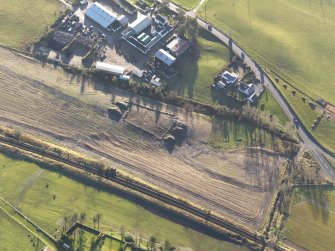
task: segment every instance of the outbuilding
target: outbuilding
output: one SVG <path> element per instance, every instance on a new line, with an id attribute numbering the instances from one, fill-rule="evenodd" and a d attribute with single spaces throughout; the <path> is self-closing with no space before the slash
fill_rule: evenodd
<path id="1" fill-rule="evenodd" d="M 110 64 L 101 62 L 97 62 L 96 65 L 96 69 L 102 71 L 116 75 L 123 75 L 125 70 L 126 69 L 122 66 Z"/>
<path id="2" fill-rule="evenodd" d="M 88 8 L 85 14 L 86 16 L 101 26 L 106 29 L 108 29 L 111 24 L 115 22 L 117 18 L 117 14 L 116 14 L 97 2 L 95 2 Z"/>
<path id="3" fill-rule="evenodd" d="M 153 20 L 149 17 L 145 15 L 137 14 L 139 15 L 137 19 L 133 22 L 129 24 L 129 29 L 131 29 L 134 35 L 135 33 L 136 35 L 140 33 L 151 25 L 152 21 Z"/>
<path id="4" fill-rule="evenodd" d="M 167 48 L 173 55 L 177 57 L 184 53 L 189 47 L 189 43 L 185 40 L 179 37 L 175 37 L 172 41 L 168 43 Z"/>
<path id="5" fill-rule="evenodd" d="M 162 49 L 160 49 L 156 52 L 155 57 L 158 59 L 168 66 L 169 66 L 173 65 L 176 61 L 176 58 L 174 57 L 166 51 Z"/>

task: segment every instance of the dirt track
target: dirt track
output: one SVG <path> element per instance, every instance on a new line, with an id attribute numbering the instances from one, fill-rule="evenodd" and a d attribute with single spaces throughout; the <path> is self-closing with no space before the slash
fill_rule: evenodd
<path id="1" fill-rule="evenodd" d="M 191 114 L 187 115 L 175 108 L 140 99 L 115 90 L 111 95 L 98 91 L 103 87 L 66 75 L 61 70 L 53 70 L 45 65 L 44 70 L 40 65 L 21 58 L 0 48 L 0 123 L 7 125 L 57 141 L 103 159 L 116 166 L 136 175 L 165 189 L 187 198 L 211 210 L 257 229 L 261 224 L 277 183 L 278 175 L 279 157 L 261 150 L 252 149 L 228 153 L 215 151 L 208 146 L 207 142 L 211 129 L 211 123 L 199 115 Z M 181 147 L 176 147 L 173 152 L 169 153 L 161 142 L 154 137 L 144 137 L 142 133 L 132 129 L 123 122 L 113 123 L 106 115 L 106 108 L 110 105 L 110 101 L 122 98 L 131 100 L 172 114 L 188 121 L 191 128 L 189 136 Z"/>

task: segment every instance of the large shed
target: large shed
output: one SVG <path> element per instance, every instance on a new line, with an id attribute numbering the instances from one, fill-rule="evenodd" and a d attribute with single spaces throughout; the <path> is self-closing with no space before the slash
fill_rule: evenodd
<path id="1" fill-rule="evenodd" d="M 97 62 L 96 65 L 96 69 L 99 70 L 110 73 L 116 75 L 123 75 L 125 70 L 126 69 L 122 66 L 110 64 L 101 62 Z"/>
<path id="2" fill-rule="evenodd" d="M 99 3 L 95 2 L 88 8 L 85 14 L 88 17 L 106 29 L 117 19 L 117 14 L 116 14 L 105 7 Z"/>
<path id="3" fill-rule="evenodd" d="M 176 62 L 176 58 L 174 57 L 166 51 L 162 49 L 160 49 L 156 52 L 155 57 L 157 58 L 161 61 L 168 66 L 170 66 Z"/>
<path id="4" fill-rule="evenodd" d="M 146 15 L 138 14 L 139 15 L 135 21 L 130 24 L 129 23 L 129 27 L 133 32 L 133 33 L 137 35 L 150 26 L 152 22 L 152 19 Z"/>

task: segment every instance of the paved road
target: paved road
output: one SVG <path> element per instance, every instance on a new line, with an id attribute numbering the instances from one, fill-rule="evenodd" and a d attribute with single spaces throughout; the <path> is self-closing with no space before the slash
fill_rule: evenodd
<path id="1" fill-rule="evenodd" d="M 261 84 L 266 85 L 269 91 L 271 92 L 278 103 L 292 123 L 296 117 L 291 107 L 287 104 L 279 91 L 275 88 L 274 84 L 259 65 L 240 47 L 225 33 L 217 29 L 211 25 L 211 33 L 215 36 L 226 45 L 231 48 L 234 53 L 244 59 L 244 62 L 252 69 L 255 74 L 257 78 L 261 80 Z M 335 157 L 322 149 L 314 140 L 302 126 L 297 129 L 299 134 L 307 149 L 311 150 L 321 167 L 328 175 L 331 180 L 335 182 L 335 170 L 327 161 L 324 156 L 335 161 Z M 199 26 L 207 30 L 210 24 L 205 22 L 201 19 L 197 18 Z M 178 11 L 179 7 L 174 4 L 170 3 L 170 9 L 176 12 Z M 196 17 L 195 11 L 193 10 L 185 13 L 187 15 L 192 17 Z M 197 5 L 196 9 L 200 8 Z M 204 1 L 201 1 L 202 4 Z"/>

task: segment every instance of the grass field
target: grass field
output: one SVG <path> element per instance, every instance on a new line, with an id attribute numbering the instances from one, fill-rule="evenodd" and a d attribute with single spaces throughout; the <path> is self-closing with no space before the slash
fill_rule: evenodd
<path id="1" fill-rule="evenodd" d="M 207 17 L 208 21 L 232 34 L 233 39 L 237 40 L 264 68 L 268 68 L 281 73 L 292 84 L 314 98 L 321 97 L 334 104 L 335 92 L 334 84 L 335 72 L 333 68 L 335 61 L 335 33 L 331 31 L 335 30 L 335 7 L 332 1 L 320 1 L 286 0 L 282 1 L 276 0 L 254 1 L 212 0 L 207 2 Z M 311 111 L 301 102 L 301 97 L 297 97 L 297 101 L 292 101 L 290 94 L 283 92 L 301 119 L 308 128 L 316 118 L 316 112 Z M 333 133 L 335 126 L 335 122 L 330 123 L 322 123 L 315 134 L 318 140 L 330 149 L 335 150 Z M 204 16 L 204 7 L 197 15 Z"/>
<path id="2" fill-rule="evenodd" d="M 308 250 L 333 250 L 335 245 L 334 231 L 335 227 L 335 190 L 324 189 L 319 187 L 298 189 L 293 191 L 292 201 L 288 221 L 284 230 L 284 234 L 289 240 L 302 247 Z"/>
<path id="3" fill-rule="evenodd" d="M 0 7 L 1 11 L 0 16 L 0 43 L 8 46 L 20 49 L 24 48 L 25 46 L 33 43 L 41 37 L 48 28 L 57 18 L 62 8 L 63 8 L 59 1 L 55 0 L 36 0 L 32 1 L 20 0 L 0 0 Z"/>
<path id="4" fill-rule="evenodd" d="M 281 91 L 290 105 L 292 106 L 297 113 L 299 117 L 308 130 L 315 136 L 318 141 L 330 150 L 335 151 L 335 134 L 333 133 L 335 130 L 335 124 L 334 120 L 328 121 L 324 118 L 323 118 L 314 133 L 311 128 L 314 122 L 322 113 L 321 109 L 317 108 L 314 110 L 308 105 L 309 101 L 308 97 L 304 103 L 302 99 L 302 95 L 298 94 L 294 95 L 292 93 L 293 88 L 288 86 L 286 90 L 281 84 L 277 84 L 278 89 Z"/>
<path id="5" fill-rule="evenodd" d="M 31 238 L 28 236 L 30 232 L 22 226 L 11 218 L 0 208 L 0 251 L 7 251 L 20 250 L 31 251 L 40 250 L 44 245 L 42 242 L 38 241 L 34 238 L 33 242 L 31 242 Z"/>
<path id="6" fill-rule="evenodd" d="M 23 213 L 30 217 L 43 228 L 53 234 L 63 224 L 63 220 L 66 215 L 69 219 L 74 213 L 86 212 L 86 224 L 93 225 L 92 218 L 98 213 L 103 215 L 100 225 L 110 231 L 111 227 L 114 231 L 122 227 L 136 235 L 140 235 L 148 237 L 152 235 L 161 240 L 169 239 L 174 245 L 190 247 L 196 250 L 233 250 L 240 249 L 240 247 L 227 242 L 217 240 L 161 217 L 133 202 L 73 180 L 58 173 L 39 168 L 34 164 L 16 160 L 0 155 L 0 195 L 21 209 Z M 55 201 L 52 195 L 56 196 Z M 45 186 L 48 182 L 48 188 Z"/>
<path id="7" fill-rule="evenodd" d="M 213 81 L 215 75 L 219 73 L 229 61 L 229 50 L 213 36 L 209 33 L 201 29 L 199 31 L 199 35 L 198 39 L 200 47 L 200 56 L 199 60 L 194 60 L 194 55 L 187 53 L 180 57 L 177 67 L 180 72 L 178 76 L 170 81 L 169 86 L 172 89 L 177 91 L 179 95 L 182 95 L 187 97 L 191 97 L 196 100 L 207 103 L 213 103 L 211 96 L 211 89 L 210 87 Z"/>

